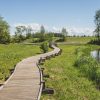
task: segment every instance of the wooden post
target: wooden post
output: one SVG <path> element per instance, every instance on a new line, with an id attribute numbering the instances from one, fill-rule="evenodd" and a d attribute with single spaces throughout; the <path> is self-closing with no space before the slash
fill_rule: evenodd
<path id="1" fill-rule="evenodd" d="M 45 81 L 40 82 L 44 85 L 43 86 L 42 90 L 46 89 L 45 88 Z"/>
<path id="2" fill-rule="evenodd" d="M 43 74 L 44 68 L 41 68 L 42 76 Z"/>

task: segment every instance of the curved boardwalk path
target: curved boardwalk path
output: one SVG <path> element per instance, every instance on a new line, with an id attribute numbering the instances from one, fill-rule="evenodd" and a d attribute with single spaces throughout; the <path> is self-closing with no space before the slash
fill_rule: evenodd
<path id="1" fill-rule="evenodd" d="M 44 58 L 47 56 L 51 56 L 53 54 L 59 53 L 60 51 L 61 50 L 53 45 L 52 48 L 53 46 L 54 50 L 50 52 L 43 54 L 27 58 L 23 60 L 17 64 L 14 72 L 8 80 L 2 87 L 0 91 L 0 100 L 39 100 L 39 95 L 40 97 L 42 89 L 41 86 L 43 86 L 39 83 L 41 83 L 41 77 L 40 73 L 41 74 L 37 65 L 37 64 L 39 61 L 39 60 L 41 57 Z"/>

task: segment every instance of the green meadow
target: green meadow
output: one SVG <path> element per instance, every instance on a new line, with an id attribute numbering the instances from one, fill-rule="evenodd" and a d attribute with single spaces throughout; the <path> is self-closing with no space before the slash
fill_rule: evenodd
<path id="1" fill-rule="evenodd" d="M 20 44 L 12 44 L 6 45 L 0 44 L 0 80 L 1 84 L 4 80 L 5 81 L 6 78 L 10 76 L 10 69 L 13 69 L 17 63 L 21 61 L 21 60 L 30 56 L 33 56 L 40 53 L 41 52 L 39 48 L 39 46 L 28 45 Z"/>
<path id="2" fill-rule="evenodd" d="M 66 45 L 61 42 L 61 44 L 57 46 L 63 50 L 63 51 L 61 55 L 54 57 L 56 58 L 51 58 L 50 60 L 46 60 L 46 61 L 43 66 L 45 69 L 44 73 L 50 75 L 50 78 L 44 78 L 44 79 L 46 83 L 46 87 L 53 88 L 55 92 L 53 95 L 43 94 L 42 93 L 41 100 L 99 100 L 100 96 L 100 91 L 96 88 L 96 84 L 95 81 L 90 80 L 88 77 L 87 78 L 81 70 L 75 66 L 75 61 L 76 63 L 77 57 L 76 50 L 78 50 L 78 48 L 88 48 L 87 52 L 88 51 L 89 52 L 92 50 L 99 49 L 100 47 L 100 46 L 94 45 L 92 45 L 86 44 L 87 43 L 94 37 L 67 37 L 66 42 L 70 42 L 69 43 L 73 42 L 76 44 L 70 45 Z M 22 44 L 18 44 L 14 43 L 16 44 L 7 44 L 9 45 L 0 44 L 0 83 L 3 83 L 6 79 L 6 78 L 10 76 L 10 70 L 15 68 L 15 65 L 23 59 L 32 56 L 37 55 L 41 53 L 40 46 L 38 45 L 32 45 L 26 44 L 28 45 Z M 82 42 L 82 44 L 81 45 L 77 44 L 78 42 Z M 49 50 L 50 51 L 51 51 L 50 47 Z M 81 64 L 80 65 L 81 67 Z M 84 43 L 85 42 L 85 44 Z"/>
<path id="3" fill-rule="evenodd" d="M 55 92 L 53 95 L 43 94 L 41 98 L 41 100 L 100 100 L 100 91 L 96 89 L 96 86 L 94 82 L 90 80 L 86 77 L 83 74 L 79 69 L 75 67 L 75 63 L 77 56 L 75 53 L 77 48 L 83 47 L 86 48 L 91 48 L 88 50 L 92 50 L 100 48 L 100 46 L 90 45 L 59 45 L 59 46 L 63 51 L 61 55 L 51 59 L 52 60 L 47 60 L 44 64 L 45 71 L 44 72 L 45 74 L 49 74 L 50 76 L 50 78 L 44 78 L 44 79 L 46 82 L 46 87 L 52 88 L 56 91 Z"/>

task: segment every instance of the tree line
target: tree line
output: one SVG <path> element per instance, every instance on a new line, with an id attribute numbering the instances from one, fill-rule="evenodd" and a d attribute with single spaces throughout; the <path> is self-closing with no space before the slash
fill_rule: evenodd
<path id="1" fill-rule="evenodd" d="M 95 19 L 94 21 L 95 23 L 95 27 L 96 27 L 93 33 L 94 33 L 94 36 L 97 37 L 89 42 L 89 43 L 96 44 L 100 45 L 100 8 L 98 11 L 97 9 L 95 16 L 94 15 Z"/>
<path id="2" fill-rule="evenodd" d="M 33 38 L 33 42 L 39 42 L 48 41 L 52 41 L 53 39 L 53 37 L 59 37 L 59 40 L 57 41 L 65 41 L 67 36 L 68 36 L 68 32 L 67 32 L 66 28 L 62 28 L 62 31 L 60 33 L 46 32 L 44 27 L 43 24 L 40 28 L 40 32 L 35 32 L 35 34 L 30 26 L 27 27 L 23 26 L 18 26 L 14 29 L 16 30 L 14 35 L 12 36 L 10 33 L 10 25 L 6 22 L 8 21 L 5 21 L 3 17 L 0 16 L 0 43 L 6 44 L 9 43 L 13 42 L 14 43 L 19 43 L 23 41 L 28 39 Z M 100 44 L 100 10 L 98 10 L 97 12 L 96 10 L 95 19 L 95 23 L 96 27 L 94 31 L 94 33 L 96 37 L 96 39 L 91 41 L 92 43 L 96 43 L 95 42 Z M 39 39 L 34 39 L 37 38 Z"/>
<path id="3" fill-rule="evenodd" d="M 6 44 L 7 43 L 13 42 L 14 43 L 19 43 L 23 41 L 28 39 L 33 38 L 33 43 L 34 42 L 39 42 L 48 41 L 46 40 L 51 41 L 52 41 L 53 37 L 61 37 L 63 41 L 65 38 L 66 35 L 67 37 L 67 33 L 68 33 L 64 27 L 62 30 L 62 34 L 60 33 L 46 32 L 46 31 L 43 25 L 40 27 L 40 32 L 35 32 L 35 34 L 30 26 L 26 27 L 27 26 L 19 26 L 15 27 L 15 34 L 14 35 L 10 35 L 10 30 L 9 32 L 10 27 L 8 23 L 5 21 L 3 17 L 0 17 L 0 43 Z M 34 39 L 34 38 L 38 38 L 38 40 Z"/>

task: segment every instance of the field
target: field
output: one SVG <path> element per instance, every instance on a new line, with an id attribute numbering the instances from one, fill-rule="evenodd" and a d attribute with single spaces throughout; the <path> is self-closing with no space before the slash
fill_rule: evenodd
<path id="1" fill-rule="evenodd" d="M 66 40 L 66 42 L 73 42 L 77 43 L 78 42 L 82 43 L 86 43 L 90 41 L 90 40 L 96 38 L 94 37 L 68 37 Z"/>
<path id="2" fill-rule="evenodd" d="M 44 73 L 50 75 L 50 78 L 44 78 L 44 79 L 46 82 L 46 87 L 54 88 L 55 92 L 53 95 L 42 94 L 41 99 L 42 100 L 99 100 L 100 96 L 100 91 L 96 89 L 96 84 L 95 86 L 94 82 L 83 76 L 81 72 L 74 66 L 77 56 L 75 53 L 76 49 L 80 47 L 91 48 L 88 50 L 94 50 L 100 48 L 100 46 L 92 45 L 84 45 L 84 43 L 86 43 L 90 41 L 92 37 L 78 37 L 72 38 L 74 37 L 68 37 L 66 41 L 69 45 L 63 45 L 63 43 L 62 42 L 59 46 L 63 51 L 61 55 L 46 61 L 43 66 L 45 67 L 45 69 Z M 33 45 L 15 44 L 4 45 L 0 44 L 0 83 L 3 83 L 6 79 L 6 78 L 10 76 L 10 69 L 13 69 L 16 64 L 23 59 L 28 57 L 31 56 L 37 55 L 41 53 L 39 46 Z M 80 45 L 71 45 L 69 44 L 73 42 L 76 44 L 79 43 L 83 43 Z M 50 49 L 49 49 L 50 51 L 52 50 Z"/>
<path id="3" fill-rule="evenodd" d="M 87 43 L 92 39 L 95 39 L 95 37 L 66 37 L 66 41 L 64 43 L 84 43 L 82 44 Z M 28 39 L 23 42 L 25 43 L 29 42 L 27 43 L 33 43 L 31 42 L 36 43 L 36 41 L 40 38 L 35 38 L 31 39 Z M 58 37 L 53 37 L 54 42 L 55 41 L 61 39 Z M 64 42 L 60 42 L 62 43 Z M 33 42 L 33 40 L 34 40 L 34 41 Z"/>
<path id="4" fill-rule="evenodd" d="M 27 45 L 20 44 L 16 44 L 2 45 L 1 43 L 0 48 L 0 80 L 1 84 L 4 80 L 5 81 L 6 78 L 10 76 L 10 71 L 9 70 L 14 68 L 14 67 L 18 62 L 24 58 L 26 58 L 30 56 L 32 56 L 40 53 L 41 52 L 39 48 L 39 46 Z"/>
<path id="5" fill-rule="evenodd" d="M 46 87 L 49 87 L 54 89 L 55 91 L 56 92 L 52 95 L 43 94 L 41 98 L 41 100 L 100 100 L 100 91 L 96 89 L 96 87 L 93 82 L 94 81 L 92 81 L 87 78 L 83 76 L 82 75 L 80 72 L 74 65 L 76 58 L 75 52 L 76 48 L 77 48 L 82 46 L 84 45 L 77 45 L 78 46 L 73 45 L 61 45 L 58 47 L 62 48 L 63 52 L 62 55 L 59 56 L 55 58 L 50 59 L 52 60 L 48 60 L 44 63 L 45 69 L 45 73 L 50 75 L 50 78 L 44 78 L 44 79 L 46 82 Z M 86 45 L 85 44 L 84 47 L 92 48 L 90 49 L 94 50 L 93 49 L 100 48 L 100 46 Z"/>

